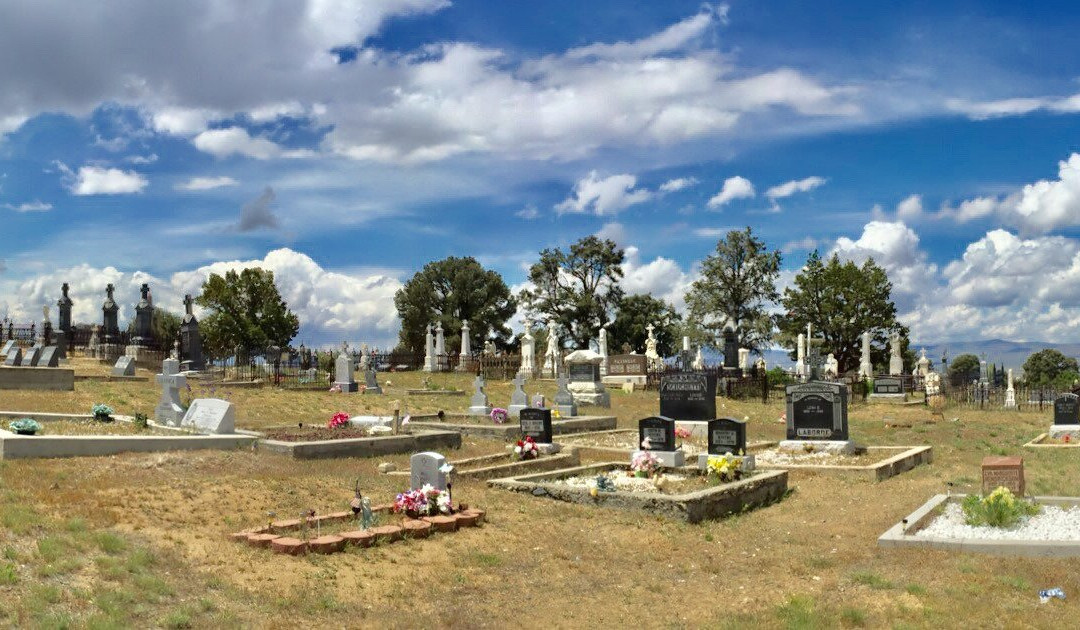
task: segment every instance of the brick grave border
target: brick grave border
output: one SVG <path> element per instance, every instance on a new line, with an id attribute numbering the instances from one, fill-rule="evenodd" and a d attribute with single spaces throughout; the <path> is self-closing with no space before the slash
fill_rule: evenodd
<path id="1" fill-rule="evenodd" d="M 400 525 L 388 524 L 364 530 L 359 529 L 335 534 L 326 534 L 305 540 L 294 536 L 283 535 L 301 531 L 306 524 L 309 534 L 316 525 L 345 522 L 357 519 L 352 512 L 340 512 L 307 518 L 276 521 L 264 526 L 230 534 L 229 538 L 234 541 L 288 555 L 304 555 L 308 553 L 327 554 L 342 552 L 349 546 L 368 547 L 379 544 L 386 544 L 408 539 L 429 537 L 433 533 L 452 533 L 461 528 L 478 526 L 486 519 L 486 510 L 471 508 L 452 515 L 427 516 L 416 519 L 401 517 Z M 380 505 L 373 508 L 374 513 L 392 515 L 391 505 Z"/>
<path id="2" fill-rule="evenodd" d="M 914 533 L 925 527 L 941 513 L 947 503 L 962 501 L 966 495 L 951 495 L 937 494 L 878 538 L 878 546 L 882 548 L 918 548 L 1027 557 L 1080 557 L 1080 541 L 993 540 L 928 537 L 916 537 Z M 1066 507 L 1080 506 L 1080 497 L 1045 497 L 1035 496 L 1034 501 L 1039 504 Z"/>
<path id="3" fill-rule="evenodd" d="M 589 489 L 555 484 L 551 482 L 560 478 L 591 475 L 615 470 L 626 471 L 629 465 L 621 462 L 606 462 L 516 477 L 488 480 L 488 486 L 547 497 L 567 502 L 617 509 L 643 512 L 691 523 L 720 518 L 777 502 L 787 494 L 788 473 L 783 470 L 763 471 L 743 480 L 680 494 L 664 494 L 657 492 L 638 492 L 622 491 L 591 493 Z"/>
<path id="4" fill-rule="evenodd" d="M 512 441 L 520 440 L 521 432 L 517 419 L 512 417 L 504 424 L 496 424 L 484 416 L 472 416 L 465 414 L 444 414 L 444 420 L 439 422 L 437 414 L 411 415 L 409 427 L 430 430 L 444 430 L 455 431 L 464 436 Z M 613 429 L 618 425 L 616 416 L 591 415 L 552 419 L 552 431 L 554 435 L 562 435 L 601 430 Z M 454 422 L 455 419 L 481 420 L 478 422 Z"/>

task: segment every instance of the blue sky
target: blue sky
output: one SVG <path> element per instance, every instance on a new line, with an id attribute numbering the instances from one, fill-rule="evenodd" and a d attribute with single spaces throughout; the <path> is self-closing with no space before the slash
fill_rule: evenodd
<path id="1" fill-rule="evenodd" d="M 397 335 L 392 293 L 424 263 L 450 255 L 474 255 L 519 288 L 538 251 L 599 232 L 628 249 L 626 289 L 663 296 L 679 306 L 700 261 L 727 229 L 750 225 L 784 255 L 783 283 L 789 282 L 812 248 L 860 261 L 871 256 L 888 269 L 902 317 L 921 342 L 990 338 L 1066 341 L 1080 329 L 1080 189 L 1080 50 L 1073 44 L 1080 11 L 1073 4 L 793 2 L 502 2 L 427 0 L 321 0 L 264 2 L 257 11 L 233 1 L 196 0 L 178 7 L 103 1 L 75 12 L 59 3 L 0 2 L 0 315 L 35 318 L 69 281 L 79 321 L 97 321 L 104 284 L 114 282 L 125 305 L 137 301 L 137 285 L 150 281 L 159 304 L 179 310 L 182 294 L 196 291 L 206 273 L 252 264 L 269 267 L 303 324 L 302 337 L 318 343 L 342 339 L 388 345 Z"/>

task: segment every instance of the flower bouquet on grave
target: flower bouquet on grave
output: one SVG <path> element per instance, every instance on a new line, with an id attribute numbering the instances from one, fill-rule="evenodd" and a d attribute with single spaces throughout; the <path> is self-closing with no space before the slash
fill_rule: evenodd
<path id="1" fill-rule="evenodd" d="M 91 411 L 94 418 L 94 420 L 101 422 L 113 422 L 112 414 L 115 412 L 111 407 L 105 404 L 99 403 L 93 406 Z"/>
<path id="2" fill-rule="evenodd" d="M 690 429 L 683 427 L 675 427 L 675 435 L 678 439 L 683 440 L 687 440 L 692 436 L 692 432 Z M 681 443 L 680 445 L 676 448 L 681 448 Z"/>
<path id="3" fill-rule="evenodd" d="M 659 471 L 660 465 L 659 459 L 653 454 L 647 450 L 636 452 L 631 461 L 630 468 L 632 477 L 647 478 L 654 475 Z"/>
<path id="4" fill-rule="evenodd" d="M 393 512 L 402 513 L 411 518 L 453 513 L 449 491 L 439 491 L 429 484 L 426 484 L 420 488 L 407 491 L 397 495 L 393 504 Z"/>
<path id="5" fill-rule="evenodd" d="M 720 456 L 709 456 L 707 460 L 707 473 L 709 477 L 713 477 L 724 483 L 729 483 L 738 480 L 743 477 L 742 466 L 742 459 L 730 453 Z"/>
<path id="6" fill-rule="evenodd" d="M 33 435 L 41 431 L 42 431 L 42 425 L 36 421 L 30 418 L 22 418 L 9 423 L 9 429 L 19 435 Z"/>
<path id="7" fill-rule="evenodd" d="M 502 424 L 506 422 L 509 418 L 509 414 L 507 410 L 503 408 L 494 407 L 490 413 L 490 417 L 493 422 L 497 424 Z"/>
<path id="8" fill-rule="evenodd" d="M 537 458 L 539 455 L 539 451 L 535 441 L 531 436 L 527 436 L 517 442 L 514 448 L 514 453 L 522 460 L 528 460 Z"/>
<path id="9" fill-rule="evenodd" d="M 327 425 L 328 429 L 334 429 L 344 427 L 348 425 L 349 415 L 343 412 L 338 412 L 333 415 Z"/>

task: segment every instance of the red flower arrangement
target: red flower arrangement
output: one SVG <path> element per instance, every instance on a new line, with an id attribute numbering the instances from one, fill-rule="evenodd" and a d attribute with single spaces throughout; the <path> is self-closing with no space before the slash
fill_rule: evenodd
<path id="1" fill-rule="evenodd" d="M 537 445 L 532 437 L 527 436 L 518 441 L 514 449 L 515 454 L 524 460 L 531 459 L 538 457 L 539 453 Z"/>
<path id="2" fill-rule="evenodd" d="M 339 412 L 334 414 L 328 423 L 327 428 L 333 429 L 346 426 L 349 420 L 349 415 L 343 412 Z"/>

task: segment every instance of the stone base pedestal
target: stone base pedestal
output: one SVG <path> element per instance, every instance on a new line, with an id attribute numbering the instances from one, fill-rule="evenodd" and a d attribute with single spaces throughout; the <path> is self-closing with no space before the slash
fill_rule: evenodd
<path id="1" fill-rule="evenodd" d="M 895 403 L 900 403 L 907 402 L 909 396 L 905 393 L 901 394 L 876 394 L 872 393 L 867 397 L 872 401 L 876 402 Z"/>
<path id="2" fill-rule="evenodd" d="M 97 358 L 102 362 L 110 364 L 114 364 L 120 356 L 125 356 L 124 347 L 118 344 L 102 344 L 98 346 Z"/>
<path id="3" fill-rule="evenodd" d="M 527 404 L 510 404 L 507 409 L 508 415 L 511 417 L 519 417 L 521 409 L 529 408 Z"/>
<path id="4" fill-rule="evenodd" d="M 562 451 L 562 445 L 558 443 L 538 443 L 537 446 L 538 452 L 542 455 L 554 455 Z"/>
<path id="5" fill-rule="evenodd" d="M 342 393 L 356 393 L 359 388 L 358 383 L 354 382 L 336 382 L 333 384 L 340 388 Z"/>
<path id="6" fill-rule="evenodd" d="M 647 451 L 659 460 L 662 467 L 669 468 L 676 468 L 686 466 L 684 451 L 679 450 L 673 451 Z M 631 457 L 631 461 L 638 455 L 641 451 L 635 451 Z"/>
<path id="7" fill-rule="evenodd" d="M 601 377 L 601 382 L 605 385 L 616 385 L 621 386 L 626 383 L 632 383 L 637 386 L 644 387 L 647 382 L 647 375 L 623 375 L 615 376 L 609 375 Z"/>
<path id="8" fill-rule="evenodd" d="M 474 405 L 469 407 L 466 413 L 471 416 L 489 416 L 491 412 L 492 408 L 490 405 Z"/>
<path id="9" fill-rule="evenodd" d="M 177 405 L 163 404 L 159 404 L 155 409 L 154 419 L 157 423 L 169 426 L 179 427 L 185 414 L 185 410 Z"/>
<path id="10" fill-rule="evenodd" d="M 610 395 L 604 388 L 601 382 L 570 383 L 568 387 L 573 396 L 575 403 L 583 405 L 590 405 L 599 406 L 607 408 L 610 407 Z"/>
<path id="11" fill-rule="evenodd" d="M 1017 406 L 1014 389 L 1008 389 L 1006 392 L 1006 399 L 1004 405 L 1005 408 L 1016 408 Z"/>
<path id="12" fill-rule="evenodd" d="M 819 440 L 782 440 L 778 446 L 778 450 L 783 451 L 799 453 L 807 452 L 808 447 L 813 447 L 812 452 L 823 452 L 838 455 L 853 455 L 866 451 L 865 447 L 860 447 L 853 440 L 841 441 Z"/>
<path id="13" fill-rule="evenodd" d="M 741 461 L 740 469 L 745 473 L 752 472 L 756 467 L 755 455 L 746 455 L 740 457 Z M 707 469 L 708 458 L 711 456 L 707 453 L 701 453 L 698 457 L 698 467 L 701 471 Z"/>
<path id="14" fill-rule="evenodd" d="M 566 418 L 578 416 L 578 410 L 576 404 L 572 403 L 570 404 L 556 404 L 552 406 L 553 410 L 557 410 L 561 418 Z"/>
<path id="15" fill-rule="evenodd" d="M 1050 426 L 1049 433 L 1049 437 L 1053 439 L 1061 439 L 1068 435 L 1072 439 L 1080 438 L 1080 425 L 1066 425 L 1056 424 Z"/>

